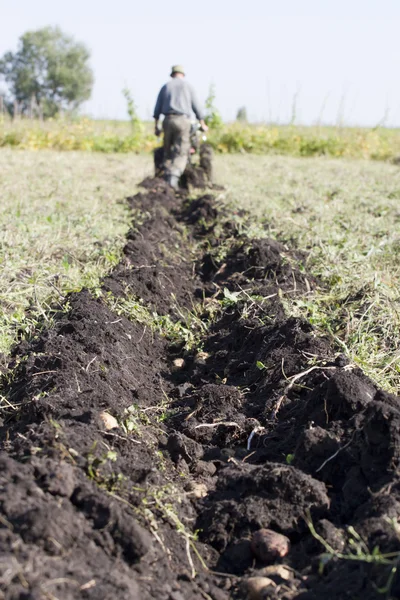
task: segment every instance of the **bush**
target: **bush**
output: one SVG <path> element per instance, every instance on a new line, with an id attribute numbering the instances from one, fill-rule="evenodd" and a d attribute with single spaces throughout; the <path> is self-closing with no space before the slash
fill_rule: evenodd
<path id="1" fill-rule="evenodd" d="M 360 158 L 379 160 L 390 160 L 400 156 L 400 132 L 396 130 L 341 129 L 326 127 L 308 127 L 251 125 L 237 122 L 230 124 L 224 124 L 216 118 L 214 113 L 215 125 L 211 126 L 207 135 L 208 141 L 215 151 L 221 153 L 231 153 L 280 154 L 303 157 L 322 156 Z M 136 121 L 134 113 L 131 122 L 99 122 L 86 119 L 67 120 L 57 119 L 44 122 L 20 119 L 12 122 L 6 120 L 0 121 L 0 147 L 26 148 L 35 150 L 44 149 L 96 151 L 106 153 L 149 152 L 159 145 L 158 139 L 154 136 L 152 124 Z"/>

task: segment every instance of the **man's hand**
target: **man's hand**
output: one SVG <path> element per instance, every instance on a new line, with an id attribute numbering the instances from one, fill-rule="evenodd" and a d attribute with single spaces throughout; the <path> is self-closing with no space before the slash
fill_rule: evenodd
<path id="1" fill-rule="evenodd" d="M 208 130 L 209 129 L 204 120 L 200 120 L 200 123 L 201 129 L 203 132 L 207 132 Z"/>
<path id="2" fill-rule="evenodd" d="M 156 136 L 159 137 L 161 135 L 162 131 L 160 127 L 159 126 L 158 121 L 156 121 L 155 124 L 155 129 L 154 131 Z"/>

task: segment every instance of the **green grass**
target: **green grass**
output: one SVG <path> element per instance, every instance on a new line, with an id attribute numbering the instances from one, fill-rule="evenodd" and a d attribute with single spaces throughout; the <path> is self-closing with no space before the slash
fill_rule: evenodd
<path id="1" fill-rule="evenodd" d="M 151 331 L 165 337 L 172 342 L 182 344 L 185 349 L 200 348 L 202 337 L 206 332 L 207 326 L 204 322 L 196 313 L 196 309 L 200 309 L 204 314 L 204 307 L 200 304 L 194 306 L 192 311 L 180 308 L 176 302 L 175 307 L 176 311 L 179 315 L 179 321 L 174 320 L 168 315 L 159 315 L 156 311 L 152 311 L 144 305 L 142 301 L 132 294 L 127 287 L 124 297 L 115 298 L 111 293 L 106 294 L 102 294 L 103 299 L 114 313 L 121 315 L 132 321 L 141 323 L 149 327 Z"/>
<path id="2" fill-rule="evenodd" d="M 355 128 L 316 126 L 309 127 L 290 125 L 250 125 L 236 122 L 222 124 L 209 130 L 208 141 L 218 153 L 276 154 L 298 156 L 323 156 L 363 158 L 382 160 L 390 160 L 400 156 L 400 130 L 379 128 Z M 95 121 L 85 118 L 72 121 L 60 119 L 43 122 L 20 119 L 13 121 L 0 116 L 0 147 L 8 146 L 23 149 L 81 150 L 108 153 L 147 152 L 157 146 L 159 142 L 153 133 L 153 123 L 138 123 L 134 129 L 128 121 Z"/>
<path id="3" fill-rule="evenodd" d="M 320 278 L 321 284 L 315 293 L 287 302 L 288 313 L 305 316 L 322 333 L 327 335 L 377 382 L 387 389 L 398 392 L 400 383 L 399 317 L 400 235 L 400 170 L 396 166 L 379 162 L 343 160 L 323 158 L 304 159 L 274 156 L 229 155 L 215 157 L 216 179 L 228 188 L 221 195 L 236 205 L 248 209 L 255 216 L 253 233 L 284 239 L 308 253 L 303 267 Z M 1 206 L 0 211 L 0 352 L 7 354 L 17 338 L 33 334 L 40 323 L 51 324 L 52 308 L 69 292 L 86 286 L 95 288 L 103 275 L 119 261 L 129 223 L 129 214 L 121 200 L 136 191 L 136 184 L 152 170 L 151 156 L 96 154 L 88 152 L 37 152 L 2 149 L 0 153 Z M 267 218 L 268 224 L 260 228 L 260 217 Z"/>
<path id="4" fill-rule="evenodd" d="M 294 243 L 301 249 L 309 252 L 304 267 L 320 278 L 321 285 L 315 294 L 290 302 L 287 306 L 288 312 L 306 317 L 318 330 L 334 339 L 338 348 L 344 351 L 377 382 L 388 390 L 399 393 L 400 379 L 400 352 L 399 348 L 400 318 L 399 286 L 400 282 L 400 169 L 392 165 L 376 162 L 335 160 L 323 158 L 305 160 L 285 157 L 216 156 L 216 178 L 227 185 L 225 196 L 237 206 L 249 209 L 256 217 L 266 218 L 265 234 Z"/>
<path id="5" fill-rule="evenodd" d="M 0 353 L 7 353 L 20 335 L 29 335 L 34 332 L 40 319 L 49 322 L 52 312 L 49 305 L 56 305 L 68 292 L 97 285 L 100 277 L 119 261 L 129 225 L 129 214 L 123 201 L 126 196 L 135 193 L 137 184 L 152 169 L 149 157 L 126 155 L 97 155 L 89 153 L 63 153 L 48 151 L 39 153 L 4 149 L 0 151 L 0 187 L 1 191 L 0 226 Z"/>

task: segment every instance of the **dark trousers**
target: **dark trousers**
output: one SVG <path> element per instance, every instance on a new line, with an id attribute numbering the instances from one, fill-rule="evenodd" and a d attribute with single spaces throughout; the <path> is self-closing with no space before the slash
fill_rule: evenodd
<path id="1" fill-rule="evenodd" d="M 163 121 L 164 139 L 164 164 L 165 172 L 167 176 L 171 175 L 180 177 L 184 171 L 186 167 L 190 151 L 190 132 L 191 126 L 190 119 L 183 115 L 167 115 Z"/>

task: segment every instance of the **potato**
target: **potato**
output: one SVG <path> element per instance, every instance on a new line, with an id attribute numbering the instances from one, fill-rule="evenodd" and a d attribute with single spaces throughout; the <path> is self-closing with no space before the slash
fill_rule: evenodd
<path id="1" fill-rule="evenodd" d="M 272 562 L 287 555 L 290 549 L 290 541 L 287 537 L 272 530 L 263 528 L 255 532 L 252 537 L 251 544 L 251 548 L 254 554 L 261 562 L 266 563 Z"/>

